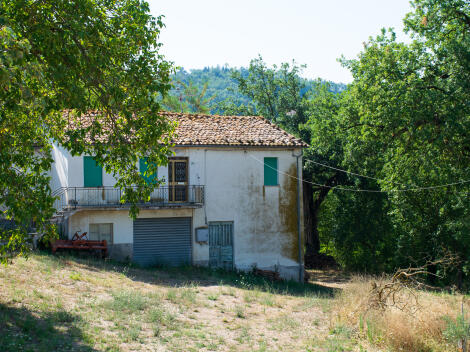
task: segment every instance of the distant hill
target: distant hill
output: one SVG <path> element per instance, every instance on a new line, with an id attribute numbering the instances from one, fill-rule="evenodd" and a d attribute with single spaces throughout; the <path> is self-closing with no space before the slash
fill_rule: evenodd
<path id="1" fill-rule="evenodd" d="M 248 71 L 245 67 L 236 69 L 224 66 L 218 66 L 216 67 L 206 67 L 202 69 L 195 69 L 187 71 L 183 68 L 176 72 L 174 76 L 175 86 L 170 92 L 170 95 L 177 97 L 182 94 L 182 86 L 177 82 L 181 82 L 187 85 L 191 84 L 196 87 L 201 91 L 207 82 L 207 89 L 203 98 L 212 98 L 208 104 L 212 113 L 216 112 L 220 113 L 220 110 L 217 110 L 219 103 L 228 99 L 232 100 L 237 105 L 248 105 L 249 99 L 238 91 L 237 83 L 231 76 L 232 70 L 238 70 L 243 75 L 248 75 Z M 331 91 L 337 93 L 346 89 L 346 85 L 342 83 L 329 82 Z M 313 87 L 314 80 L 306 80 L 307 91 Z"/>

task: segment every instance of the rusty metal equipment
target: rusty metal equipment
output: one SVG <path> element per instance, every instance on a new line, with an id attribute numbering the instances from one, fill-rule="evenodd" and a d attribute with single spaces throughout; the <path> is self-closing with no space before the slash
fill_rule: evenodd
<path id="1" fill-rule="evenodd" d="M 52 253 L 55 254 L 58 249 L 82 250 L 91 251 L 99 250 L 101 253 L 101 255 L 104 259 L 107 255 L 107 240 L 98 241 L 94 240 L 89 240 L 87 236 L 87 232 L 80 234 L 77 231 L 72 238 L 72 240 L 55 240 L 51 245 Z"/>

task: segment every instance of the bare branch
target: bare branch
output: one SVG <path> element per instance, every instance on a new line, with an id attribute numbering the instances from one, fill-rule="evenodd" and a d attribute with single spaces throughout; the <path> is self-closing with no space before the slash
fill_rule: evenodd
<path id="1" fill-rule="evenodd" d="M 421 266 L 411 267 L 404 269 L 398 269 L 389 279 L 382 282 L 372 282 L 371 287 L 367 301 L 366 312 L 370 310 L 379 310 L 383 311 L 389 308 L 395 308 L 412 315 L 422 308 L 418 299 L 418 289 L 437 289 L 425 283 L 425 278 L 429 276 L 442 277 L 430 271 L 429 268 L 438 265 L 445 268 L 452 266 L 459 262 L 459 258 L 451 253 L 447 252 L 444 256 L 436 260 L 429 260 Z"/>

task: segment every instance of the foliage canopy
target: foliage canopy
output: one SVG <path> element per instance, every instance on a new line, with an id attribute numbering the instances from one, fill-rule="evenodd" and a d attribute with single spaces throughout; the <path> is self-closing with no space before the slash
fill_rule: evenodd
<path id="1" fill-rule="evenodd" d="M 0 203 L 5 218 L 14 220 L 17 229 L 2 232 L 3 252 L 7 249 L 24 249 L 24 235 L 32 219 L 39 231 L 44 231 L 48 220 L 54 211 L 48 175 L 52 164 L 51 152 L 54 145 L 63 147 L 73 154 L 92 155 L 103 168 L 117 179 L 117 186 L 123 190 L 124 199 L 132 203 L 147 197 L 154 185 L 148 185 L 138 172 L 138 158 L 148 156 L 149 165 L 164 164 L 169 153 L 167 143 L 174 126 L 158 115 L 160 97 L 169 90 L 172 65 L 159 54 L 158 36 L 163 25 L 162 18 L 150 16 L 147 2 L 138 0 L 82 0 L 71 2 L 66 0 L 50 1 L 22 0 L 14 1 L 0 0 Z M 98 111 L 99 115 L 86 125 L 81 122 L 80 116 L 90 111 Z M 137 208 L 134 204 L 131 214 L 136 214 Z"/>
<path id="2" fill-rule="evenodd" d="M 470 20 L 470 5 L 467 1 L 451 0 L 445 1 L 417 0 L 412 3 L 414 10 L 404 20 L 406 30 L 413 40 L 408 44 L 397 42 L 394 32 L 383 30 L 381 34 L 366 43 L 364 49 L 355 60 L 343 60 L 343 64 L 351 70 L 354 80 L 342 97 L 341 108 L 330 127 L 330 135 L 340 136 L 344 156 L 342 167 L 381 179 L 374 186 L 387 194 L 380 203 L 371 207 L 374 196 L 345 195 L 336 190 L 325 214 L 338 219 L 338 224 L 324 231 L 335 246 L 334 251 L 355 268 L 371 267 L 373 263 L 368 258 L 372 254 L 390 269 L 437 258 L 450 251 L 460 257 L 460 262 L 453 271 L 444 273 L 448 280 L 454 274 L 462 284 L 462 276 L 470 276 L 470 232 L 469 221 L 470 212 L 469 183 L 461 182 L 470 180 L 470 141 L 468 133 L 470 129 Z M 347 224 L 354 223 L 354 216 L 363 216 L 363 222 L 381 222 L 361 235 L 371 242 L 368 246 L 351 245 L 356 231 L 347 230 Z M 440 188 L 404 192 L 399 190 L 427 187 L 452 183 L 458 184 Z M 328 140 L 320 140 L 320 145 L 328 146 Z M 362 214 L 357 214 L 356 209 L 363 209 Z M 443 268 L 433 268 L 437 272 L 442 272 Z"/>

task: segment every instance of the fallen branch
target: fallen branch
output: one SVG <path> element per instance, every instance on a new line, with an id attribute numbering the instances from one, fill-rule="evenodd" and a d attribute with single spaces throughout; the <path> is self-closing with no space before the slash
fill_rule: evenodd
<path id="1" fill-rule="evenodd" d="M 414 314 L 422 308 L 419 302 L 417 289 L 437 289 L 434 287 L 426 284 L 425 278 L 431 276 L 441 278 L 441 276 L 430 271 L 430 267 L 440 266 L 446 268 L 456 264 L 459 260 L 456 256 L 450 253 L 446 253 L 441 259 L 427 261 L 424 265 L 416 267 L 411 267 L 404 269 L 399 269 L 394 273 L 390 279 L 379 282 L 372 282 L 370 291 L 368 296 L 367 303 L 366 312 L 370 310 L 379 310 L 383 311 L 389 308 L 393 307 L 410 314 Z"/>

